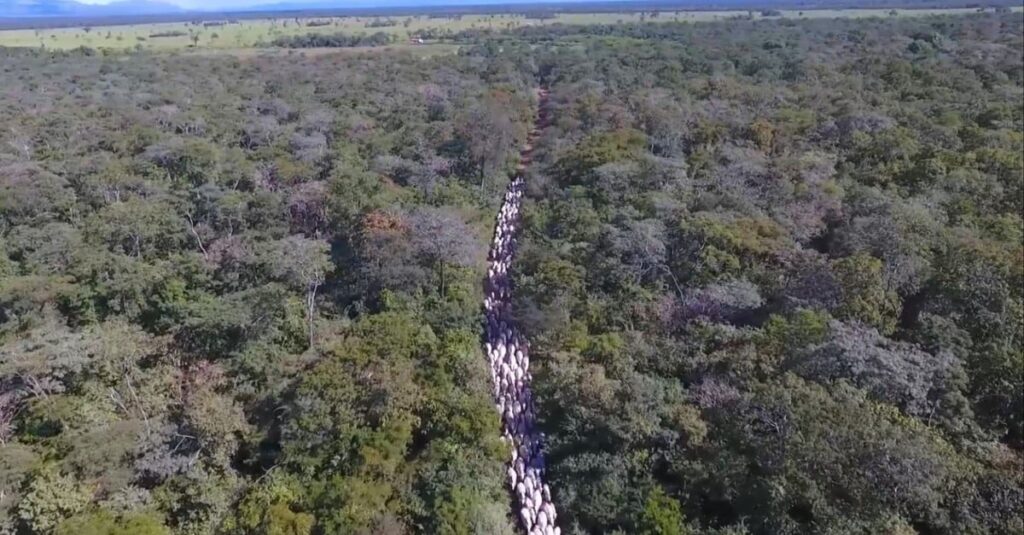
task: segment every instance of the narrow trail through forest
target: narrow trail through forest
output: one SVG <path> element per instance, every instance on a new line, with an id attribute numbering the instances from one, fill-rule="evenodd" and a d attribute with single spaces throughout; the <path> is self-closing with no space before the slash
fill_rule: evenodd
<path id="1" fill-rule="evenodd" d="M 516 175 L 509 185 L 496 221 L 485 285 L 484 307 L 486 311 L 485 348 L 490 365 L 495 403 L 501 416 L 504 440 L 511 445 L 511 456 L 507 469 L 507 482 L 514 496 L 519 521 L 529 535 L 558 535 L 562 532 L 556 525 L 557 516 L 549 487 L 544 482 L 545 468 L 540 436 L 535 427 L 535 413 L 530 383 L 528 342 L 518 329 L 511 316 L 511 287 L 508 272 L 514 258 L 521 217 L 520 210 L 524 187 L 524 171 L 531 161 L 534 141 L 547 123 L 547 89 L 538 89 L 539 106 L 536 121 L 521 152 Z"/>

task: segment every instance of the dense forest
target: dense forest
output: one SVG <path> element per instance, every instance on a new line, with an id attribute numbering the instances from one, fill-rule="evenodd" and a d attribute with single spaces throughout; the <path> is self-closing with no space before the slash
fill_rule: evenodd
<path id="1" fill-rule="evenodd" d="M 663 523 L 736 533 L 1021 533 L 1021 451 L 1024 384 L 1022 221 L 1024 186 L 1022 159 L 1022 23 L 1017 16 L 911 21 L 833 21 L 573 28 L 555 39 L 576 39 L 577 44 L 554 49 L 540 66 L 552 85 L 554 124 L 540 144 L 525 210 L 529 232 L 516 279 L 519 312 L 543 371 L 537 383 L 561 515 L 588 532 L 667 532 Z M 547 32 L 526 29 L 522 38 L 550 40 Z"/>
<path id="2" fill-rule="evenodd" d="M 515 319 L 532 343 L 534 387 L 551 488 L 563 534 L 966 533 L 1024 533 L 1024 20 L 1019 12 L 951 17 L 539 27 L 459 34 L 460 53 L 425 57 L 406 52 L 258 55 L 59 52 L 0 48 L 0 535 L 145 535 L 512 534 L 518 531 L 504 479 L 506 456 L 481 343 L 483 278 L 493 220 L 538 106 L 535 88 L 549 88 L 548 117 L 524 178 L 523 231 L 512 273 Z"/>

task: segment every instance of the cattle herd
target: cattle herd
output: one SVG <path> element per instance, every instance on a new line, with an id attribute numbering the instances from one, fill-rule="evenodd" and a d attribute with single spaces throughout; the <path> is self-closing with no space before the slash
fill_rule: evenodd
<path id="1" fill-rule="evenodd" d="M 511 318 L 511 287 L 508 273 L 515 252 L 524 182 L 521 171 L 529 161 L 533 138 L 538 134 L 535 128 L 521 156 L 520 172 L 508 187 L 496 223 L 486 281 L 484 306 L 486 311 L 485 348 L 490 365 L 496 406 L 502 418 L 504 440 L 511 445 L 511 457 L 507 472 L 508 483 L 517 500 L 519 520 L 529 535 L 559 535 L 561 531 L 556 525 L 557 516 L 549 487 L 544 482 L 545 468 L 540 435 L 535 428 L 535 414 L 530 385 L 531 380 L 528 342 L 519 332 Z M 540 90 L 541 112 L 538 125 L 543 125 L 546 91 Z"/>

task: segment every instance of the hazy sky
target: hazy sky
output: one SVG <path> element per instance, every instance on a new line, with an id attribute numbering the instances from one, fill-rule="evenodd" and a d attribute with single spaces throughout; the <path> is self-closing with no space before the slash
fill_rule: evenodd
<path id="1" fill-rule="evenodd" d="M 274 3 L 293 3 L 304 2 L 308 3 L 308 0 L 216 0 L 212 1 L 206 0 L 155 0 L 164 3 L 174 4 L 186 8 L 194 8 L 209 7 L 213 5 L 221 7 L 240 7 L 263 4 Z M 77 0 L 78 2 L 89 4 L 108 4 L 119 0 Z M 343 6 L 346 2 L 338 2 L 339 6 Z"/>

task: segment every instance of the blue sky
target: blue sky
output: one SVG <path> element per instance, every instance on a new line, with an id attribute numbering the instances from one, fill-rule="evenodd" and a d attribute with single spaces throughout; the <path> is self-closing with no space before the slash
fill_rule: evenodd
<path id="1" fill-rule="evenodd" d="M 143 9 L 141 5 L 155 3 L 173 5 L 187 10 L 204 11 L 239 11 L 253 9 L 264 9 L 272 6 L 278 8 L 294 5 L 297 9 L 314 8 L 358 8 L 407 6 L 472 5 L 520 4 L 526 2 L 541 2 L 545 0 L 70 0 L 79 3 L 99 6 L 118 3 L 117 13 L 128 14 L 133 12 L 132 4 L 140 5 L 139 12 L 154 13 L 154 7 Z M 59 11 L 46 11 L 48 5 L 66 5 L 64 0 L 0 0 L 0 17 L 9 16 L 46 16 L 63 14 Z M 586 0 L 546 0 L 564 2 L 578 2 Z"/>
<path id="2" fill-rule="evenodd" d="M 372 0 L 231 0 L 147 0 L 149 1 L 176 5 L 183 8 L 200 10 L 223 9 L 232 9 L 271 4 L 329 4 L 341 8 L 348 6 L 359 7 L 367 7 L 379 3 Z M 483 4 L 537 2 L 546 0 L 481 0 L 384 0 L 378 4 L 391 6 L 400 5 L 415 5 L 419 4 L 428 5 L 449 4 L 453 5 L 464 4 Z M 84 4 L 103 5 L 117 2 L 126 4 L 130 4 L 141 0 L 73 0 Z M 4 0 L 0 0 L 1 6 Z"/>

